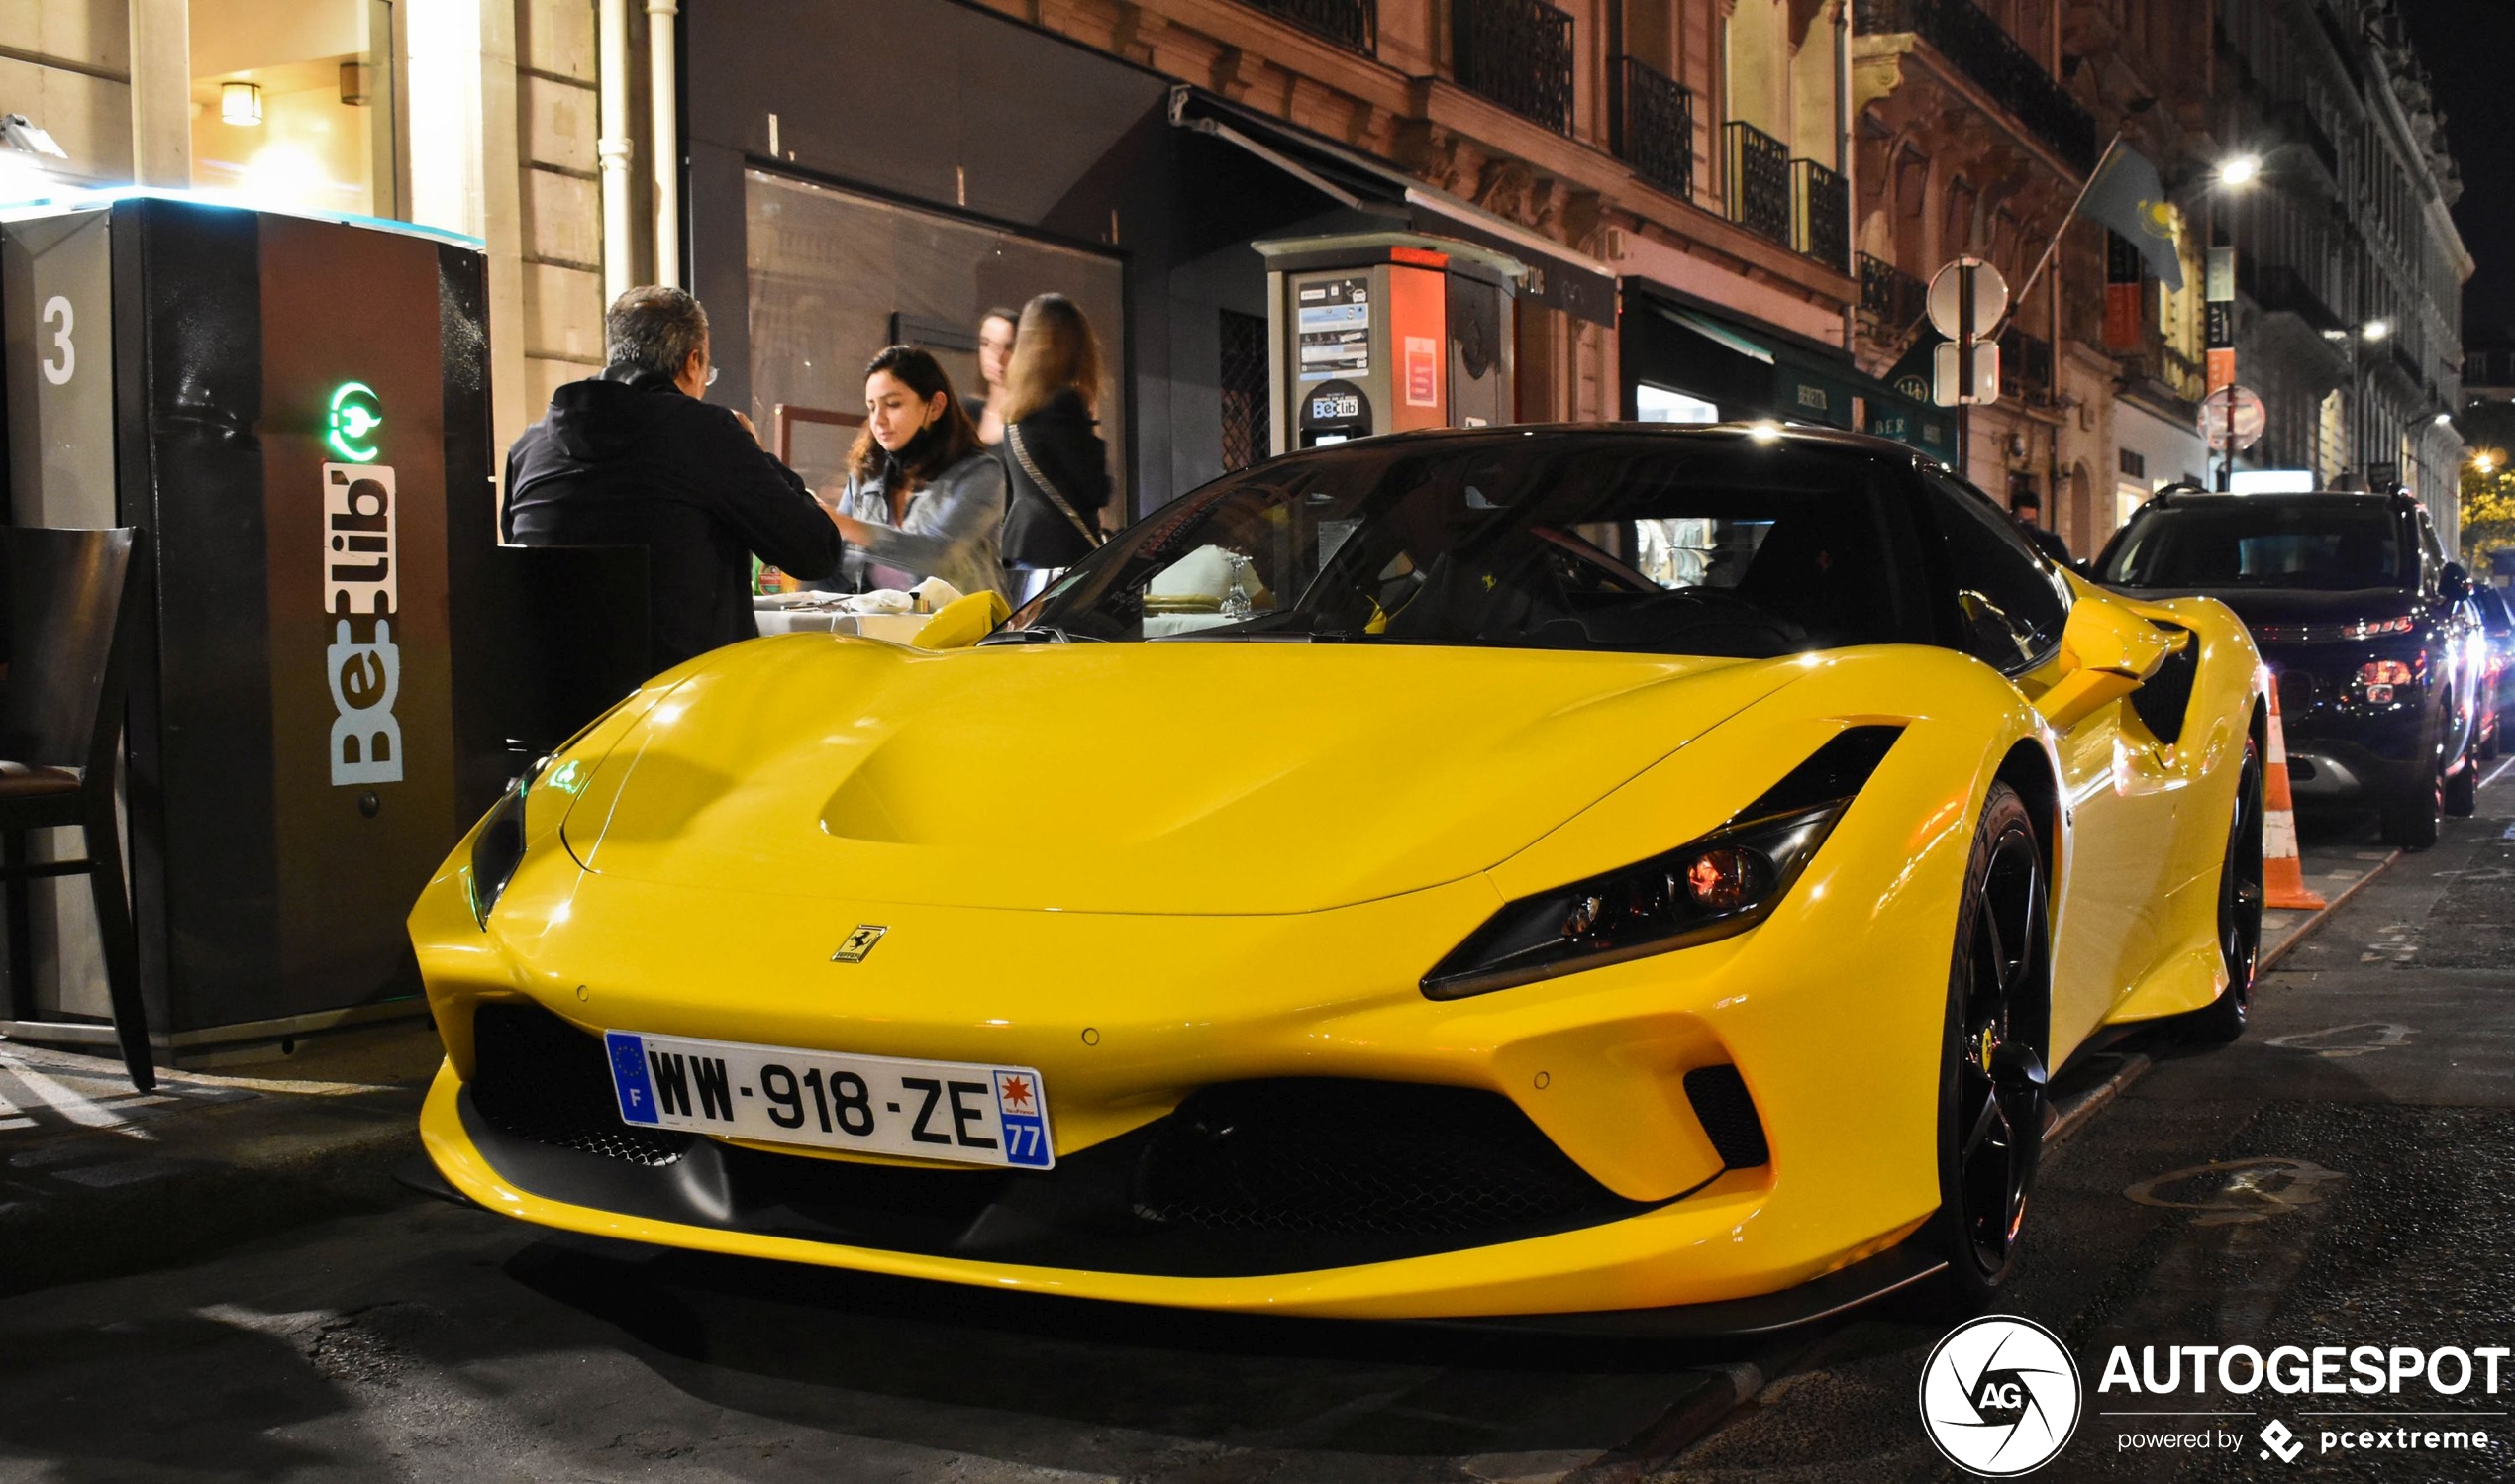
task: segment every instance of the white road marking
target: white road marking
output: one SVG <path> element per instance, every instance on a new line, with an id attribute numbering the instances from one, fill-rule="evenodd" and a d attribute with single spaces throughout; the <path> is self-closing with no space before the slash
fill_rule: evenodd
<path id="1" fill-rule="evenodd" d="M 19 1106 L 47 1108 L 72 1123 L 87 1127 L 108 1128 L 123 1122 L 121 1117 L 60 1081 L 20 1064 L 0 1064 L 0 1076 L 13 1077 L 28 1096 L 15 1099 Z"/>

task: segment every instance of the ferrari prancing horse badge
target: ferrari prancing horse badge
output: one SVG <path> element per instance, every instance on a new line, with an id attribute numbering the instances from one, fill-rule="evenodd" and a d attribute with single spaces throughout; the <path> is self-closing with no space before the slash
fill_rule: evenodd
<path id="1" fill-rule="evenodd" d="M 886 932 L 886 926 L 870 925 L 858 925 L 846 939 L 832 956 L 832 962 L 855 963 L 863 961 Z"/>

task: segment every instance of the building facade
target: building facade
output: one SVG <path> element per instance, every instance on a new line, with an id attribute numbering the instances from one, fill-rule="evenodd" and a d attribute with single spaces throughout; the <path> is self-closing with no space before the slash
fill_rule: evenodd
<path id="1" fill-rule="evenodd" d="M 2320 481 L 2407 487 L 2428 505 L 2450 549 L 2454 548 L 2463 441 L 2449 419 L 2463 405 L 2462 288 L 2473 265 L 2449 213 L 2462 188 L 2434 100 L 2390 0 L 2219 0 L 2211 44 L 2222 73 L 2215 95 L 2218 134 L 2229 146 L 2257 151 L 2264 162 L 2260 188 L 2229 199 L 2223 227 L 2237 251 L 2239 378 L 2262 391 L 2268 419 L 2265 436 L 2245 461 L 2253 467 L 2312 470 Z"/>
<path id="2" fill-rule="evenodd" d="M 2212 240 L 2238 248 L 2240 379 L 2264 391 L 2271 429 L 2246 464 L 2398 476 L 2438 505 L 2461 450 L 2434 413 L 2459 405 L 2458 286 L 2469 265 L 2445 211 L 2457 186 L 2417 65 L 2376 0 L 31 0 L 32 31 L 0 49 L 0 111 L 26 112 L 63 144 L 54 178 L 233 190 L 259 200 L 400 217 L 478 236 L 489 254 L 498 438 L 520 433 L 555 385 L 598 367 L 606 295 L 657 276 L 692 286 L 714 309 L 721 387 L 813 479 L 834 477 L 865 356 L 892 339 L 921 339 L 969 377 L 975 315 L 1048 287 L 1074 294 L 1102 328 L 1116 375 L 1103 413 L 1135 515 L 1267 449 L 1265 285 L 1257 241 L 1396 228 L 1465 241 L 1525 264 L 1510 342 L 1515 415 L 1524 420 L 1789 418 L 1902 437 L 2003 498 L 2031 488 L 2075 549 L 2089 551 L 2156 486 L 2212 472 L 2194 424 L 2203 382 L 2202 259 Z M 2002 334 L 2001 398 L 1961 418 L 1931 403 L 1923 283 L 1961 253 L 1989 259 L 2019 294 Z M 2160 168 L 2185 286 L 2170 291 L 2072 204 L 2116 134 Z M 2248 149 L 2265 160 L 2258 190 L 2218 187 L 2217 163 Z"/>

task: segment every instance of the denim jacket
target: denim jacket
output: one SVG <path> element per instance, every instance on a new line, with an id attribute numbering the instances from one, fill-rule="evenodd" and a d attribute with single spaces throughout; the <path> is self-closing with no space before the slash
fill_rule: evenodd
<path id="1" fill-rule="evenodd" d="M 867 483 L 852 473 L 837 508 L 871 528 L 867 544 L 847 548 L 842 568 L 852 583 L 867 588 L 905 588 L 929 576 L 939 577 L 964 594 L 1004 588 L 999 534 L 1006 510 L 1007 488 L 1003 464 L 994 449 L 972 454 L 942 472 L 910 496 L 901 521 L 894 527 L 887 493 L 880 478 Z"/>

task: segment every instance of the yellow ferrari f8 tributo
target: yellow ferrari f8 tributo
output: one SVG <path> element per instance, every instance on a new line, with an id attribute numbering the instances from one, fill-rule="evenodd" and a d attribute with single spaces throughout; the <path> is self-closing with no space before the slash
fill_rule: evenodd
<path id="1" fill-rule="evenodd" d="M 2265 701 L 2255 647 L 2214 601 L 2130 602 L 2051 565 L 1981 494 L 1902 445 L 1851 435 L 1733 427 L 1495 429 L 1380 438 L 1274 458 L 1184 496 L 1122 533 L 1003 626 L 946 650 L 812 634 L 743 643 L 656 677 L 527 775 L 455 849 L 409 919 L 448 1058 L 424 1110 L 425 1147 L 453 1193 L 529 1223 L 654 1243 L 1108 1300 L 1325 1316 L 1760 1329 L 1936 1275 L 1977 1301 L 2014 1270 L 2056 1070 L 2108 1027 L 2166 1019 L 2219 1039 L 2243 1029 L 2260 935 Z"/>

